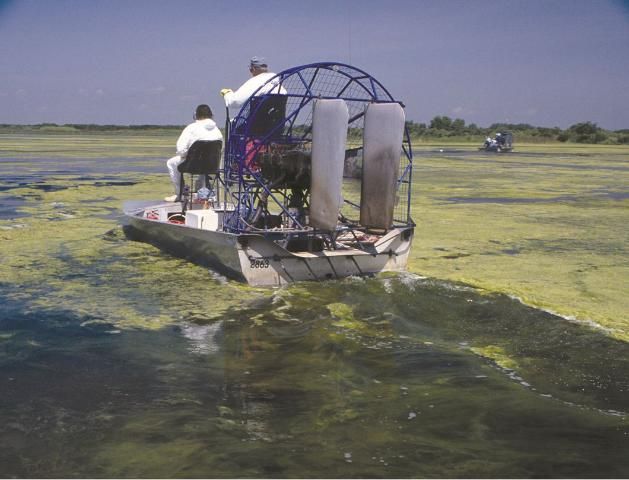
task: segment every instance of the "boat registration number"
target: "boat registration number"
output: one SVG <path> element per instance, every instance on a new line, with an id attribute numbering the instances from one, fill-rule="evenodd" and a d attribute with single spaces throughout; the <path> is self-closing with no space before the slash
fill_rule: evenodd
<path id="1" fill-rule="evenodd" d="M 267 259 L 250 259 L 251 265 L 250 263 L 250 268 L 269 268 L 271 262 Z"/>

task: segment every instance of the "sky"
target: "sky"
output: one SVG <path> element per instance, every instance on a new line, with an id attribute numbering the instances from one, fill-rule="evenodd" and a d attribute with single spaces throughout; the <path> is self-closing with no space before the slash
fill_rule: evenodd
<path id="1" fill-rule="evenodd" d="M 210 104 L 220 125 L 225 119 L 224 105 L 218 91 L 222 88 L 236 88 L 247 79 L 250 56 L 264 56 L 274 72 L 314 62 L 335 61 L 350 64 L 368 72 L 383 84 L 392 95 L 406 105 L 407 120 L 429 123 L 436 115 L 445 115 L 484 127 L 501 122 L 565 128 L 589 120 L 609 130 L 629 128 L 629 0 L 229 0 L 0 0 L 0 123 L 27 124 L 47 123 L 133 124 L 189 124 L 196 104 Z"/>

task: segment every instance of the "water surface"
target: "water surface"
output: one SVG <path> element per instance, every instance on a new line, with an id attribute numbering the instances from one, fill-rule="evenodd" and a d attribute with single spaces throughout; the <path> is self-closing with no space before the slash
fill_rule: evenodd
<path id="1" fill-rule="evenodd" d="M 629 344 L 611 337 L 601 326 L 576 322 L 527 306 L 512 298 L 410 273 L 263 289 L 237 284 L 211 272 L 125 238 L 120 227 L 120 206 L 123 200 L 149 198 L 168 193 L 168 180 L 160 157 L 139 159 L 72 160 L 67 168 L 54 159 L 0 161 L 0 237 L 3 243 L 0 277 L 0 477 L 367 477 L 386 478 L 425 477 L 626 477 L 629 473 Z M 524 249 L 547 248 L 530 239 Z"/>

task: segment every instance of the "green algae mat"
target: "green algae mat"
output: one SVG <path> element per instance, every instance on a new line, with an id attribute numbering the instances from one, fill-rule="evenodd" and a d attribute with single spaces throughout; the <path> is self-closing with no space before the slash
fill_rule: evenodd
<path id="1" fill-rule="evenodd" d="M 517 297 L 527 304 L 550 310 L 575 320 L 594 323 L 618 338 L 629 340 L 629 240 L 629 149 L 625 147 L 601 146 L 544 146 L 526 145 L 511 154 L 492 155 L 454 150 L 444 154 L 436 150 L 419 152 L 415 161 L 413 214 L 418 226 L 409 269 L 421 274 L 470 284 L 488 291 L 505 293 Z"/>
<path id="2" fill-rule="evenodd" d="M 176 135 L 4 135 L 0 139 L 0 478 L 80 477 L 153 478 L 416 478 L 629 477 L 629 327 L 627 316 L 629 193 L 629 153 L 625 147 L 563 145 L 524 145 L 511 155 L 481 154 L 471 145 L 422 145 L 415 153 L 413 216 L 418 225 L 408 273 L 265 289 L 250 288 L 123 236 L 121 206 L 125 200 L 160 198 L 171 192 L 164 161 L 171 156 Z"/>

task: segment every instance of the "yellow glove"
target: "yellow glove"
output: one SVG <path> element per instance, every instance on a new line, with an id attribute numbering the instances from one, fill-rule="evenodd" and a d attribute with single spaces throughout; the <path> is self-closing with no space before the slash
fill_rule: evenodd
<path id="1" fill-rule="evenodd" d="M 220 92 L 221 96 L 225 97 L 224 96 L 228 93 L 232 93 L 233 92 L 232 90 L 228 88 L 223 88 L 225 89 L 221 89 Z"/>

